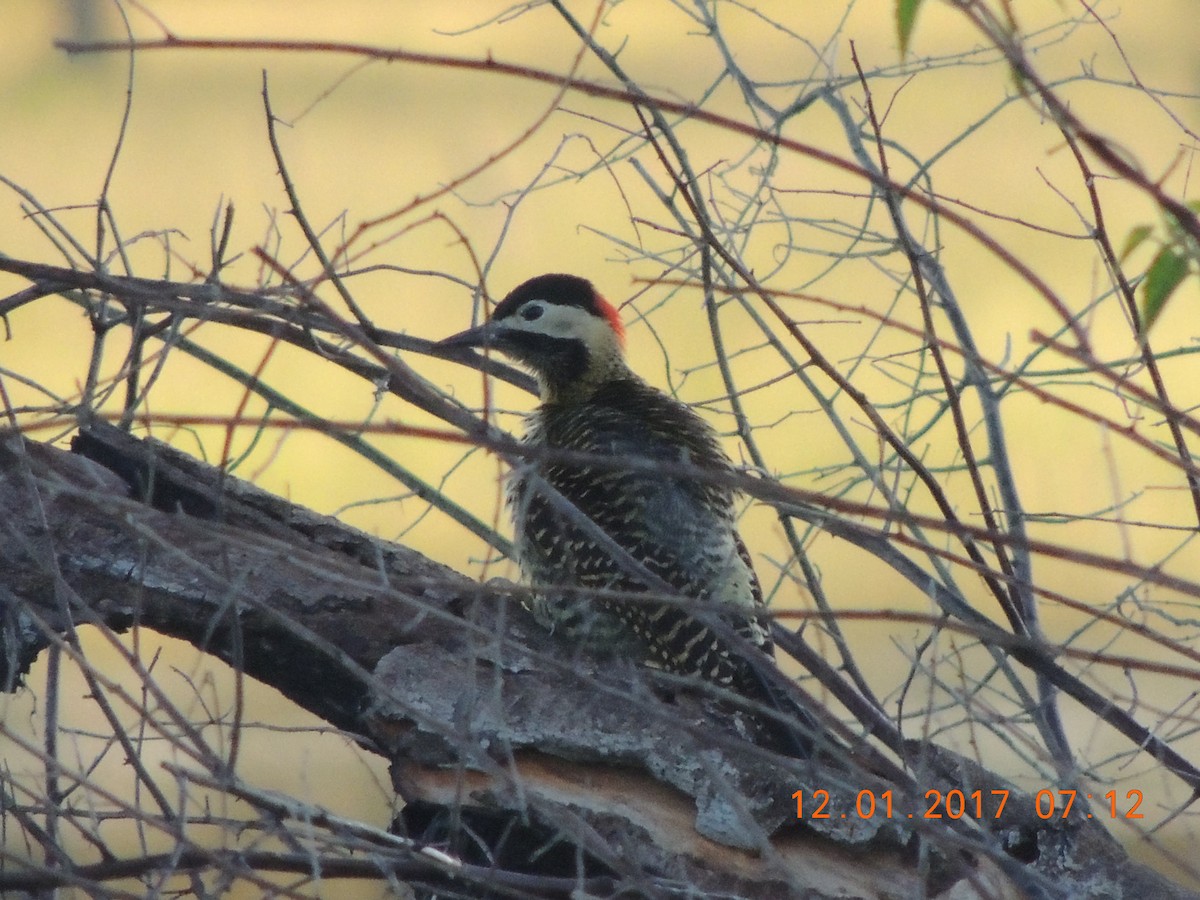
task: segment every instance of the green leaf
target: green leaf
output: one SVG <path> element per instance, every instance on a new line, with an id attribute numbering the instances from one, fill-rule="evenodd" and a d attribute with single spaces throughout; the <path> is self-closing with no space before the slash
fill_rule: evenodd
<path id="1" fill-rule="evenodd" d="M 1170 296 L 1188 274 L 1189 261 L 1187 257 L 1177 252 L 1172 247 L 1164 247 L 1155 258 L 1146 274 L 1143 287 L 1142 333 L 1146 334 L 1160 314 Z"/>
<path id="2" fill-rule="evenodd" d="M 917 12 L 922 0 L 897 0 L 896 9 L 897 33 L 902 57 L 907 55 L 908 50 Z"/>
<path id="3" fill-rule="evenodd" d="M 1127 236 L 1118 257 L 1119 261 L 1124 262 L 1130 254 L 1150 236 L 1153 230 L 1152 226 L 1143 224 L 1132 229 Z"/>

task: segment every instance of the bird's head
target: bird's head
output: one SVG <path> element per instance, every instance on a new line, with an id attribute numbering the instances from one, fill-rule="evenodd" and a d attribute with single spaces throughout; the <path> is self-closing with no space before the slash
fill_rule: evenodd
<path id="1" fill-rule="evenodd" d="M 495 309 L 490 319 L 484 324 L 444 339 L 437 344 L 438 348 L 487 347 L 496 349 L 530 369 L 538 379 L 543 399 L 550 402 L 584 396 L 606 380 L 628 372 L 623 357 L 624 331 L 617 310 L 602 297 L 587 279 L 565 274 L 548 274 L 533 278 L 516 287 Z"/>

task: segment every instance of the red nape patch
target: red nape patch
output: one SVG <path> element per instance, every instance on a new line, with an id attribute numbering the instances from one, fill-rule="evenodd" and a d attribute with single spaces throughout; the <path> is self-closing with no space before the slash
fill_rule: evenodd
<path id="1" fill-rule="evenodd" d="M 595 303 L 598 311 L 608 322 L 618 339 L 619 344 L 624 348 L 625 342 L 625 330 L 618 310 L 601 295 L 596 292 L 595 297 Z"/>

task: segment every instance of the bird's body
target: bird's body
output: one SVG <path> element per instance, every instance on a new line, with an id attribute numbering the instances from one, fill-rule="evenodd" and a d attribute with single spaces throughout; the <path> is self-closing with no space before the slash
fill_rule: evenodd
<path id="1" fill-rule="evenodd" d="M 736 530 L 735 492 L 724 479 L 734 470 L 713 429 L 690 408 L 647 384 L 624 361 L 621 326 L 615 310 L 583 278 L 548 274 L 522 284 L 500 304 L 487 324 L 442 342 L 443 346 L 493 346 L 529 367 L 539 380 L 543 402 L 529 419 L 526 441 L 549 453 L 515 469 L 509 493 L 520 565 L 537 592 L 532 608 L 541 623 L 589 645 L 616 653 L 639 653 L 647 663 L 754 695 L 762 694 L 756 664 L 734 633 L 750 643 L 749 654 L 773 654 L 762 608 L 762 594 L 748 554 Z M 574 454 L 596 454 L 599 464 L 570 457 Z"/>
<path id="2" fill-rule="evenodd" d="M 680 473 L 695 466 L 712 475 L 731 474 L 731 466 L 711 429 L 692 410 L 630 375 L 605 381 L 588 396 L 568 404 L 546 403 L 530 417 L 527 441 L 534 446 L 611 458 L 612 466 L 591 466 L 550 461 L 514 475 L 510 491 L 520 563 L 532 583 L 634 593 L 655 590 L 630 562 L 598 548 L 578 514 L 592 521 L 638 564 L 685 600 L 695 601 L 727 613 L 728 625 L 765 651 L 770 642 L 755 613 L 762 600 L 759 586 L 733 522 L 734 493 L 728 486 Z M 534 600 L 534 613 L 547 626 L 565 630 L 602 649 L 618 650 L 620 643 L 637 643 L 652 664 L 730 686 L 741 680 L 737 657 L 726 652 L 728 641 L 718 639 L 683 603 L 653 603 L 544 591 Z M 576 509 L 564 509 L 538 488 L 543 480 Z M 637 467 L 622 468 L 621 460 L 636 460 Z"/>

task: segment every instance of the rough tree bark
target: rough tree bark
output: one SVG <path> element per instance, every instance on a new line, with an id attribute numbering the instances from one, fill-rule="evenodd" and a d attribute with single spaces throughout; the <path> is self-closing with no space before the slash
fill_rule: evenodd
<path id="1" fill-rule="evenodd" d="M 844 897 L 1191 896 L 1128 858 L 1098 822 L 1037 819 L 1032 798 L 1013 790 L 1002 821 L 933 822 L 921 818 L 923 790 L 1010 788 L 1001 778 L 932 745 L 909 743 L 905 783 L 890 783 L 849 759 L 787 760 L 745 741 L 746 723 L 706 696 L 631 667 L 605 665 L 577 656 L 531 622 L 511 584 L 480 585 L 403 547 L 391 545 L 276 498 L 153 441 L 140 441 L 110 426 L 95 423 L 75 438 L 74 454 L 9 433 L 0 442 L 0 509 L 6 510 L 0 544 L 0 600 L 4 655 L 0 675 L 9 691 L 40 650 L 89 621 L 120 631 L 136 623 L 221 656 L 387 757 L 404 811 L 395 828 L 446 850 L 454 859 L 413 855 L 392 873 L 425 884 L 446 884 L 467 895 L 565 896 L 578 887 L 594 895 L 679 896 L 687 892 L 752 897 Z M 859 790 L 891 791 L 898 814 L 890 819 L 854 815 Z M 829 791 L 830 819 L 797 819 L 793 791 Z M 0 893 L 21 885 L 0 871 Z"/>

